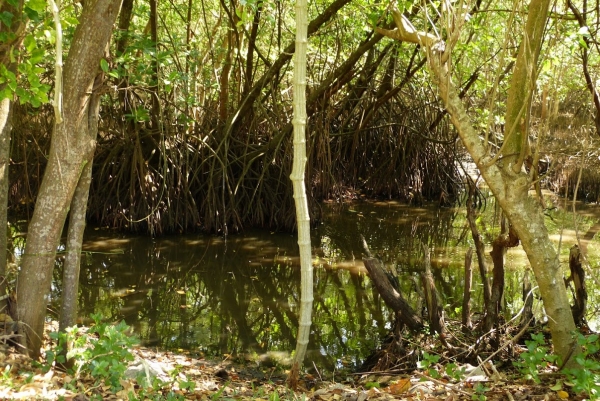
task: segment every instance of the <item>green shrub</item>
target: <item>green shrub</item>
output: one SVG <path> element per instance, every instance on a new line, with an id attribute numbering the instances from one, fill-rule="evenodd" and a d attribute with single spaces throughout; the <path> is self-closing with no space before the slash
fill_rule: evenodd
<path id="1" fill-rule="evenodd" d="M 46 358 L 48 362 L 47 368 L 49 369 L 53 362 L 66 363 L 64 353 L 66 344 L 70 345 L 65 357 L 73 361 L 75 378 L 88 373 L 97 383 L 109 385 L 114 392 L 122 388 L 120 382 L 127 368 L 128 362 L 133 361 L 134 357 L 130 350 L 134 346 L 138 344 L 138 340 L 128 333 L 129 327 L 123 322 L 113 325 L 102 322 L 102 316 L 98 314 L 92 314 L 94 323 L 85 334 L 80 334 L 77 327 L 68 328 L 65 333 L 50 333 L 51 337 L 58 342 L 55 350 L 51 350 L 46 353 Z"/>
<path id="2" fill-rule="evenodd" d="M 533 380 L 536 384 L 540 382 L 538 371 L 541 367 L 545 367 L 555 362 L 556 360 L 556 356 L 549 353 L 549 348 L 546 344 L 543 334 L 539 333 L 537 334 L 531 334 L 531 340 L 524 341 L 528 350 L 520 354 L 520 360 L 513 364 L 515 365 L 526 380 Z"/>
<path id="3" fill-rule="evenodd" d="M 577 393 L 582 392 L 586 393 L 592 401 L 600 398 L 600 363 L 591 357 L 600 350 L 598 335 L 585 336 L 579 333 L 578 338 L 578 343 L 581 348 L 581 353 L 574 358 L 577 363 L 577 368 L 565 369 L 564 372 L 567 376 L 567 380 L 573 385 L 573 391 Z"/>

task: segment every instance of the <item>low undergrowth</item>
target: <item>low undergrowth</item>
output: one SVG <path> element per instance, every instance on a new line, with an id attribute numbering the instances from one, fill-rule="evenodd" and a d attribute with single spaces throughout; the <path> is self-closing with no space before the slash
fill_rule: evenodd
<path id="1" fill-rule="evenodd" d="M 450 395 L 456 400 L 492 401 L 506 399 L 507 394 L 522 394 L 521 399 L 551 399 L 600 400 L 600 363 L 597 358 L 600 347 L 600 336 L 577 334 L 582 352 L 574 357 L 576 368 L 559 370 L 563 363 L 551 354 L 551 348 L 542 332 L 534 332 L 520 345 L 512 345 L 512 361 L 504 357 L 481 361 L 475 367 L 452 356 L 439 344 L 413 342 L 416 361 L 411 370 L 391 369 L 385 371 L 356 374 L 335 372 L 336 383 L 317 370 L 311 374 L 305 373 L 298 391 L 294 392 L 285 387 L 286 372 L 282 366 L 256 373 L 259 368 L 246 365 L 232 365 L 232 361 L 211 362 L 180 354 L 147 350 L 139 346 L 126 323 L 111 324 L 103 322 L 101 315 L 92 315 L 94 322 L 89 328 L 71 328 L 65 333 L 51 333 L 45 360 L 36 366 L 30 362 L 20 363 L 3 361 L 4 368 L 0 370 L 0 399 L 71 399 L 78 395 L 77 399 L 170 400 L 288 400 L 293 401 L 309 399 L 326 400 L 342 395 L 371 400 L 406 399 L 446 399 Z M 47 390 L 52 384 L 56 388 L 52 393 Z"/>
<path id="2" fill-rule="evenodd" d="M 160 375 L 148 369 L 147 362 L 140 361 L 142 368 L 138 371 L 129 369 L 136 358 L 132 350 L 140 343 L 138 339 L 131 335 L 131 329 L 123 322 L 113 325 L 102 321 L 103 317 L 99 314 L 90 315 L 94 322 L 89 328 L 70 327 L 64 332 L 51 332 L 50 337 L 55 345 L 46 352 L 46 361 L 40 366 L 45 373 L 53 369 L 65 369 L 73 379 L 65 383 L 65 389 L 90 395 L 90 399 L 103 399 L 107 391 L 129 400 L 184 400 L 184 391 L 194 392 L 195 383 L 175 369 Z"/>

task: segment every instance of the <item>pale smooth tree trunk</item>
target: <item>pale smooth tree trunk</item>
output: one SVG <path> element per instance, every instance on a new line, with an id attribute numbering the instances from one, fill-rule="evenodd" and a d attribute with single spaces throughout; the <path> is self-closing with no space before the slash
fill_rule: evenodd
<path id="1" fill-rule="evenodd" d="M 576 329 L 563 279 L 563 275 L 557 253 L 548 233 L 539 201 L 529 196 L 531 181 L 529 175 L 523 171 L 515 171 L 514 167 L 523 161 L 522 153 L 518 154 L 514 164 L 502 163 L 488 153 L 488 147 L 480 140 L 479 135 L 470 122 L 467 112 L 449 75 L 447 65 L 444 61 L 448 54 L 440 47 L 432 46 L 429 53 L 431 70 L 440 90 L 440 95 L 463 143 L 469 152 L 518 236 L 527 255 L 538 284 L 546 312 L 549 318 L 548 324 L 551 332 L 555 352 L 567 366 L 574 364 L 573 356 L 578 350 L 574 334 Z M 547 0 L 532 0 L 529 10 L 537 10 L 533 18 L 540 18 L 540 13 L 544 12 L 537 3 L 548 3 Z M 519 141 L 512 149 L 524 152 L 526 145 L 520 135 L 523 131 L 519 134 L 513 134 L 512 138 Z M 526 103 L 531 94 L 513 91 L 513 96 L 521 96 L 521 108 L 529 109 Z M 523 57 L 531 63 L 533 58 L 526 52 L 520 52 L 517 61 L 517 66 Z M 529 35 L 526 40 L 531 46 L 533 41 L 542 41 L 541 36 Z M 521 88 L 523 92 L 530 92 L 531 88 L 524 84 Z M 517 113 L 519 118 L 527 120 L 523 114 Z M 530 65 L 525 71 L 536 71 Z M 547 16 L 547 6 L 545 12 Z"/>
<path id="2" fill-rule="evenodd" d="M 550 239 L 545 225 L 543 212 L 538 201 L 527 194 L 531 184 L 526 173 L 517 173 L 508 175 L 496 164 L 488 165 L 490 158 L 471 123 L 455 88 L 451 85 L 447 85 L 449 79 L 443 65 L 439 61 L 439 55 L 434 52 L 431 58 L 432 70 L 438 78 L 440 92 L 451 118 L 461 138 L 517 234 L 526 253 L 536 278 L 547 314 L 555 352 L 565 361 L 576 351 L 576 342 L 573 334 L 576 330 L 563 279 L 563 275 L 556 250 Z"/>
<path id="3" fill-rule="evenodd" d="M 77 26 L 64 69 L 63 122 L 55 123 L 47 167 L 40 188 L 33 216 L 29 226 L 28 235 L 17 286 L 19 319 L 25 323 L 27 346 L 31 357 L 39 357 L 44 325 L 44 320 L 57 248 L 72 198 L 86 163 L 86 156 L 93 150 L 94 142 L 89 136 L 90 97 L 93 91 L 94 80 L 99 70 L 100 61 L 109 38 L 122 0 L 97 0 L 85 2 L 79 25 Z"/>
<path id="4" fill-rule="evenodd" d="M 296 0 L 296 44 L 294 58 L 294 74 L 293 97 L 294 156 L 291 177 L 293 188 L 296 211 L 296 216 L 301 269 L 301 295 L 299 325 L 296 349 L 292 366 L 288 379 L 289 387 L 296 388 L 300 368 L 304 360 L 309 340 L 313 299 L 313 271 L 311 250 L 310 221 L 305 185 L 306 147 L 306 71 L 307 31 L 308 21 L 306 0 Z"/>

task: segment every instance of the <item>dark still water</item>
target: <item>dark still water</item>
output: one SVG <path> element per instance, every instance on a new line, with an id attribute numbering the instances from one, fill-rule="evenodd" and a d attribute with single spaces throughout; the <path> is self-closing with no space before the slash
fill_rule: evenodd
<path id="1" fill-rule="evenodd" d="M 110 231 L 90 229 L 86 234 L 80 284 L 80 315 L 83 322 L 92 313 L 100 313 L 109 321 L 125 320 L 145 344 L 171 349 L 184 349 L 207 355 L 237 355 L 256 360 L 286 358 L 294 348 L 298 321 L 300 275 L 295 235 L 252 230 L 226 239 L 199 235 L 176 236 L 154 239 L 137 236 L 123 236 Z M 344 366 L 359 366 L 390 328 L 392 317 L 364 273 L 360 235 L 364 235 L 373 253 L 398 271 L 404 295 L 418 309 L 421 301 L 418 272 L 421 267 L 420 243 L 427 243 L 431 251 L 434 274 L 449 317 L 457 316 L 462 300 L 464 254 L 472 239 L 463 214 L 451 209 L 419 208 L 388 202 L 338 205 L 324 205 L 323 221 L 312 233 L 313 255 L 315 269 L 313 319 L 308 359 L 322 369 L 331 370 Z M 520 292 L 519 276 L 507 275 L 507 297 Z M 57 305 L 60 295 L 60 269 L 57 269 L 53 297 Z M 473 307 L 477 310 L 482 286 L 474 284 Z"/>

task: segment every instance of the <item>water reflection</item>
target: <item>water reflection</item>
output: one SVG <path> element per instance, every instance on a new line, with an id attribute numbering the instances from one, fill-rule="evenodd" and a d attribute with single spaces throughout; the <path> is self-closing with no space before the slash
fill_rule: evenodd
<path id="1" fill-rule="evenodd" d="M 176 349 L 186 349 L 210 355 L 235 354 L 258 360 L 285 357 L 295 348 L 300 288 L 296 238 L 292 235 L 251 230 L 240 236 L 230 236 L 226 242 L 221 238 L 193 235 L 155 239 L 120 235 L 106 230 L 89 230 L 86 236 L 81 276 L 80 311 L 82 318 L 96 312 L 111 320 L 124 319 L 146 344 Z M 432 256 L 433 272 L 449 318 L 459 317 L 462 300 L 464 255 L 471 238 L 464 215 L 454 210 L 431 207 L 414 208 L 392 202 L 345 205 L 325 205 L 323 223 L 312 232 L 315 262 L 313 325 L 307 358 L 321 369 L 332 370 L 343 365 L 358 366 L 374 348 L 389 328 L 389 312 L 364 274 L 360 234 L 364 236 L 375 254 L 399 271 L 401 287 L 406 298 L 419 310 L 421 299 L 417 276 L 420 265 L 419 243 L 429 244 Z M 507 275 L 506 297 L 509 313 L 520 308 L 521 271 Z M 507 259 L 507 269 L 523 267 L 519 253 L 512 250 Z M 481 288 L 474 274 L 473 310 L 480 310 Z M 60 273 L 56 273 L 54 301 L 58 302 L 60 295 Z"/>

